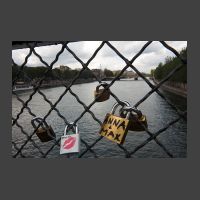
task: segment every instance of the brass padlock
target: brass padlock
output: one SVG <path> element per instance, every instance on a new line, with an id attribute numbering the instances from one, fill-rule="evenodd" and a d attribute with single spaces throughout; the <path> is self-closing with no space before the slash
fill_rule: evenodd
<path id="1" fill-rule="evenodd" d="M 97 86 L 95 91 L 94 92 L 94 98 L 100 97 L 95 101 L 98 102 L 102 102 L 108 100 L 110 96 L 110 90 L 108 89 L 106 90 L 104 89 L 107 85 L 108 87 L 108 84 L 104 82 L 102 83 L 101 83 Z M 98 89 L 102 86 L 105 87 L 102 89 Z"/>
<path id="2" fill-rule="evenodd" d="M 123 144 L 124 141 L 128 130 L 129 120 L 129 112 L 126 113 L 128 114 L 124 117 L 122 117 L 114 115 L 117 108 L 120 104 L 119 103 L 115 103 L 112 108 L 111 112 L 107 114 L 102 125 L 101 129 L 99 133 L 103 136 L 110 140 L 115 142 L 119 144 Z M 126 105 L 128 106 L 131 105 L 126 102 L 122 102 L 123 106 Z"/>
<path id="3" fill-rule="evenodd" d="M 146 128 L 148 127 L 147 120 L 146 116 L 142 114 L 142 112 L 136 108 L 130 107 L 131 106 L 126 106 L 120 109 L 120 115 L 121 117 L 125 117 L 127 114 L 128 111 L 130 113 L 129 118 L 130 124 L 129 122 L 128 129 L 128 130 L 135 131 L 145 131 L 145 127 Z"/>
<path id="4" fill-rule="evenodd" d="M 42 142 L 47 142 L 56 138 L 56 136 L 51 126 L 48 126 L 47 122 L 45 121 L 40 125 L 43 127 L 40 127 L 37 129 L 36 134 L 39 138 L 41 141 Z M 35 129 L 37 128 L 35 124 L 35 121 L 39 123 L 44 119 L 37 117 L 36 117 L 32 119 L 31 122 L 32 124 Z"/>

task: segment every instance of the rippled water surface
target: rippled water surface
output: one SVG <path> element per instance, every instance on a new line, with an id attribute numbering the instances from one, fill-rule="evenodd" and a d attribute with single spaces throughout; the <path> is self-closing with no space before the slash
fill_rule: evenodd
<path id="1" fill-rule="evenodd" d="M 149 130 L 154 133 L 166 126 L 171 121 L 177 118 L 178 116 L 174 110 L 158 95 L 154 93 L 138 107 L 147 117 Z M 158 136 L 158 140 L 176 157 L 186 157 L 187 148 L 187 122 L 182 119 Z M 111 88 L 112 92 L 121 100 L 125 100 L 129 102 L 133 105 L 143 97 L 151 88 L 142 80 L 136 81 L 117 81 Z M 84 110 L 83 106 L 77 102 L 76 98 L 68 92 L 61 100 L 56 107 L 65 118 L 69 121 L 73 121 L 77 119 Z M 78 122 L 78 125 L 81 138 L 90 144 L 100 136 L 98 134 L 100 127 L 99 123 L 94 120 L 90 113 L 86 113 Z M 92 148 L 96 153 L 98 157 L 125 157 L 125 152 L 114 143 L 104 138 Z M 93 95 L 97 82 L 82 84 L 72 86 L 72 91 L 78 95 L 81 101 L 88 105 L 93 101 Z M 169 157 L 155 141 L 151 141 L 132 156 L 134 158 L 140 157 L 142 158 L 151 157 Z M 39 93 L 36 93 L 28 105 L 31 109 L 33 113 L 39 117 L 43 117 L 50 111 L 50 106 Z M 135 132 L 129 131 L 125 141 L 124 146 L 129 151 L 133 150 L 150 136 L 145 132 Z M 90 109 L 99 120 L 103 121 L 106 114 L 111 110 L 112 106 L 116 101 L 112 96 L 108 101 L 94 104 Z M 52 126 L 57 138 L 61 137 L 64 133 L 65 123 L 59 116 L 54 109 L 47 118 L 47 122 Z M 18 122 L 29 135 L 33 132 L 33 128 L 30 122 L 31 122 L 32 117 L 25 108 L 25 110 L 18 120 Z M 59 98 L 61 94 L 65 91 L 65 87 L 56 87 L 58 88 L 42 89 L 41 90 L 52 103 L 55 103 Z M 23 143 L 27 139 L 18 126 L 14 125 L 12 131 L 12 140 L 16 142 L 19 148 Z M 42 157 L 37 148 L 35 148 L 32 142 L 28 142 L 22 151 L 23 155 L 27 157 Z M 187 101 L 184 98 L 174 95 L 165 92 L 165 95 L 178 107 L 183 110 L 186 110 Z M 13 94 L 12 99 L 12 114 L 14 118 L 21 110 L 22 105 Z M 35 143 L 40 146 L 41 150 L 45 152 L 51 148 L 52 142 L 41 143 L 35 134 L 32 138 Z M 59 147 L 55 146 L 48 155 L 47 157 L 65 157 L 65 155 L 59 155 Z M 31 91 L 26 91 L 28 92 L 19 93 L 20 98 L 26 101 L 31 93 Z M 86 158 L 95 156 L 89 151 L 82 157 Z M 81 152 L 85 150 L 85 145 L 81 143 Z M 12 154 L 16 154 L 16 150 L 12 148 Z M 77 157 L 77 155 L 72 156 Z"/>

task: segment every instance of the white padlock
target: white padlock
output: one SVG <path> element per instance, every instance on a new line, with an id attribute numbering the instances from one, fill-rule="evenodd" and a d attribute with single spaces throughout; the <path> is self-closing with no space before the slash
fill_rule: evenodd
<path id="1" fill-rule="evenodd" d="M 78 126 L 77 124 L 75 125 L 69 130 L 68 129 L 68 125 L 65 127 L 64 134 L 61 138 L 60 150 L 60 154 L 74 153 L 78 153 L 80 149 L 80 136 L 78 130 Z M 73 132 L 73 128 L 75 128 L 75 133 Z M 74 122 L 70 123 L 70 124 L 74 124 L 72 123 Z"/>

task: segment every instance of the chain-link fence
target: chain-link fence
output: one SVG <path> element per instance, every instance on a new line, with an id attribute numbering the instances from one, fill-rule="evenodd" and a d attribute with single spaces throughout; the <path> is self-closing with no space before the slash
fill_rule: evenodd
<path id="1" fill-rule="evenodd" d="M 163 127 L 155 132 L 151 132 L 148 128 L 145 128 L 145 133 L 148 137 L 132 149 L 128 149 L 123 145 L 119 144 L 115 144 L 116 148 L 120 148 L 124 152 L 124 156 L 128 158 L 132 157 L 136 152 L 153 140 L 169 157 L 174 157 L 170 151 L 158 138 L 159 135 L 181 119 L 186 120 L 187 112 L 179 109 L 169 100 L 159 88 L 166 82 L 187 63 L 187 58 L 183 58 L 176 50 L 163 41 L 159 41 L 163 46 L 172 52 L 181 60 L 181 64 L 177 66 L 163 79 L 156 85 L 152 83 L 149 79 L 134 66 L 134 62 L 145 50 L 153 42 L 151 41 L 147 42 L 132 59 L 129 60 L 108 41 L 103 41 L 94 52 L 87 62 L 84 62 L 76 55 L 77 54 L 68 47 L 71 42 L 13 42 L 13 49 L 29 48 L 29 52 L 25 58 L 22 65 L 18 66 L 12 58 L 12 64 L 19 67 L 16 77 L 12 81 L 12 86 L 14 87 L 21 73 L 29 79 L 31 79 L 26 73 L 24 69 L 27 63 L 29 58 L 32 54 L 35 55 L 46 68 L 45 72 L 34 85 L 28 99 L 24 100 L 20 97 L 18 93 L 13 90 L 12 93 L 22 105 L 21 109 L 18 112 L 15 117 L 12 117 L 12 127 L 17 126 L 26 139 L 19 143 L 16 140 L 12 139 L 12 155 L 14 158 L 19 157 L 28 157 L 23 152 L 28 143 L 31 143 L 33 148 L 38 150 L 38 157 L 47 157 L 55 147 L 59 148 L 61 139 L 60 137 L 55 140 L 51 141 L 50 145 L 48 144 L 48 149 L 42 149 L 39 143 L 34 140 L 34 136 L 37 131 L 50 114 L 54 111 L 60 119 L 64 121 L 65 125 L 74 126 L 69 124 L 69 122 L 63 114 L 59 111 L 58 105 L 64 96 L 68 93 L 75 97 L 76 101 L 85 109 L 80 114 L 73 123 L 77 124 L 82 117 L 88 112 L 94 120 L 99 124 L 99 130 L 102 125 L 102 121 L 97 118 L 91 108 L 97 101 L 99 97 L 95 99 L 87 106 L 79 97 L 79 95 L 72 91 L 72 87 L 77 80 L 85 70 L 90 70 L 99 84 L 103 81 L 89 69 L 89 65 L 97 55 L 100 50 L 106 45 L 113 51 L 126 63 L 122 70 L 108 84 L 105 89 L 109 89 L 129 67 L 142 79 L 147 83 L 151 90 L 142 97 L 133 107 L 137 107 L 150 97 L 153 93 L 157 93 L 177 114 L 177 118 L 172 120 Z M 73 78 L 70 82 L 64 80 L 58 76 L 57 77 L 61 82 L 65 89 L 55 102 L 51 102 L 41 89 L 41 87 L 48 73 L 53 69 L 54 65 L 66 49 L 76 60 L 82 67 L 80 71 Z M 32 99 L 37 92 L 42 96 L 44 101 L 47 102 L 50 107 L 49 111 L 45 115 L 34 130 L 30 132 L 27 132 L 19 121 L 25 110 L 33 117 L 37 117 L 37 113 L 33 113 L 29 105 Z M 34 49 L 39 46 L 51 45 L 53 44 L 60 44 L 62 47 L 51 64 L 48 64 Z M 98 134 L 98 132 L 94 132 L 93 141 L 89 143 L 81 137 L 81 145 L 85 146 L 83 147 L 77 157 L 83 157 L 89 151 L 93 157 L 97 158 L 99 157 L 94 148 L 104 137 Z M 111 91 L 111 95 L 121 106 L 122 101 Z M 29 120 L 27 123 L 32 124 Z M 67 157 L 71 157 L 69 154 Z M 14 134 L 13 130 L 12 134 Z"/>

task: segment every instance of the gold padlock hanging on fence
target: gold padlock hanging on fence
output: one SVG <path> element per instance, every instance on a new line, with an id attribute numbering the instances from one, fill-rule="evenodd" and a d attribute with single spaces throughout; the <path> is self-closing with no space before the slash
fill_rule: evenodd
<path id="1" fill-rule="evenodd" d="M 47 142 L 56 138 L 56 136 L 51 126 L 48 126 L 47 122 L 45 121 L 40 125 L 43 127 L 39 127 L 36 132 L 36 134 L 39 138 L 41 141 L 42 142 Z M 35 122 L 41 123 L 40 122 L 44 119 L 37 117 L 33 118 L 31 121 L 32 125 L 35 129 L 37 128 Z"/>
<path id="2" fill-rule="evenodd" d="M 128 111 L 130 113 L 129 118 L 130 124 L 129 122 L 128 129 L 128 130 L 135 131 L 145 131 L 145 127 L 146 128 L 148 127 L 147 120 L 146 116 L 142 114 L 142 112 L 136 108 L 130 107 L 131 106 L 126 106 L 120 109 L 120 115 L 121 117 L 125 117 L 127 114 Z"/>
<path id="3" fill-rule="evenodd" d="M 119 103 L 115 103 L 112 108 L 111 112 L 107 114 L 102 125 L 101 129 L 99 133 L 103 136 L 110 140 L 115 142 L 119 144 L 123 144 L 124 141 L 128 130 L 129 120 L 129 116 L 130 112 L 129 111 L 125 117 L 122 117 L 114 115 L 117 108 L 120 104 Z M 128 106 L 131 105 L 127 102 L 122 102 L 123 106 L 126 105 Z"/>
<path id="4" fill-rule="evenodd" d="M 94 98 L 100 97 L 95 101 L 98 102 L 102 102 L 108 100 L 110 96 L 110 91 L 111 90 L 107 89 L 108 90 L 104 89 L 106 86 L 108 86 L 108 84 L 104 82 L 102 83 L 101 83 L 97 86 L 95 91 L 94 92 Z M 104 87 L 103 89 L 98 89 L 102 86 L 103 87 Z"/>

